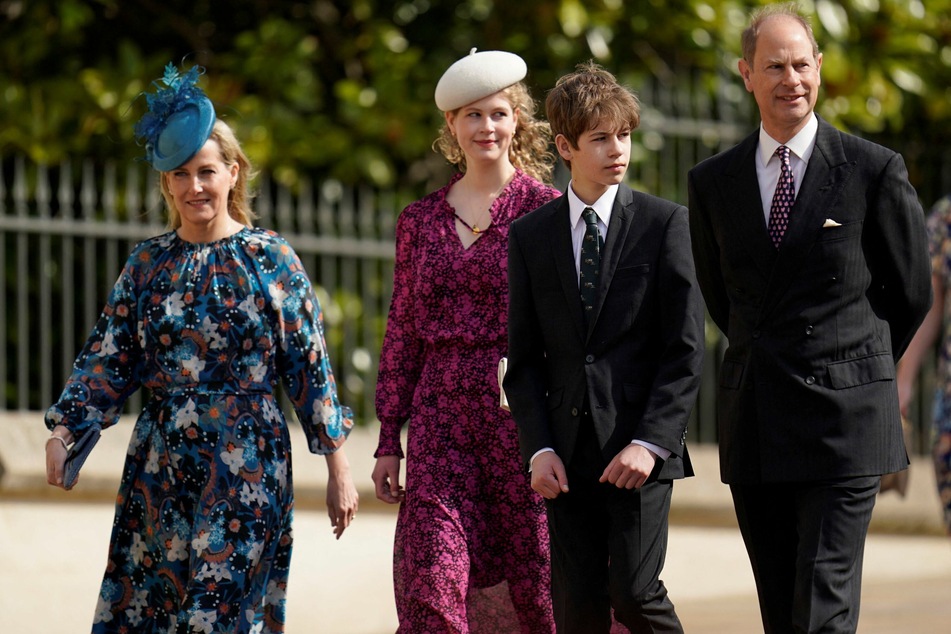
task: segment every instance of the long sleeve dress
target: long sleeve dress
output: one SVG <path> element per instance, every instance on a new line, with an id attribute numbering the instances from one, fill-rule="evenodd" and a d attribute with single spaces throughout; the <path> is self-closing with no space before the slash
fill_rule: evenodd
<path id="1" fill-rule="evenodd" d="M 408 422 L 405 486 L 406 495 L 399 512 L 395 536 L 394 577 L 400 632 L 433 634 L 443 632 L 539 633 L 553 631 L 549 586 L 550 574 L 549 546 L 543 501 L 531 488 L 528 472 L 520 461 L 516 427 L 509 413 L 500 408 L 496 366 L 507 350 L 507 241 L 510 222 L 561 194 L 558 190 L 541 184 L 519 171 L 492 205 L 492 225 L 466 250 L 456 232 L 454 210 L 445 199 L 458 174 L 443 188 L 407 207 L 400 215 L 397 226 L 394 290 L 381 357 L 375 405 L 382 430 L 376 456 L 401 455 L 400 430 Z"/>
<path id="2" fill-rule="evenodd" d="M 324 340 L 320 307 L 304 268 L 288 243 L 274 232 L 246 228 L 232 236 L 212 243 L 188 243 L 172 232 L 137 244 L 127 261 L 59 399 L 46 414 L 47 426 L 65 425 L 78 438 L 95 422 L 106 428 L 116 424 L 125 399 L 142 385 L 151 395 L 134 426 L 119 489 L 107 565 L 94 617 L 93 632 L 282 632 L 292 533 L 293 492 L 288 427 L 273 391 L 281 378 L 314 454 L 331 453 L 344 441 L 352 426 L 352 413 L 339 403 Z"/>

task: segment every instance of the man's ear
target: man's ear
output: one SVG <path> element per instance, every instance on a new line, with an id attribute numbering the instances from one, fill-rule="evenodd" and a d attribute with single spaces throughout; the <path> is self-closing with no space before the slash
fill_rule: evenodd
<path id="1" fill-rule="evenodd" d="M 554 140 L 556 148 L 559 154 L 564 160 L 569 161 L 572 159 L 572 149 L 571 144 L 567 138 L 562 134 L 557 134 Z"/>
<path id="2" fill-rule="evenodd" d="M 738 62 L 738 69 L 741 76 L 744 82 L 746 88 L 748 92 L 752 92 L 752 87 L 750 77 L 751 69 L 749 65 L 745 59 L 741 58 Z"/>

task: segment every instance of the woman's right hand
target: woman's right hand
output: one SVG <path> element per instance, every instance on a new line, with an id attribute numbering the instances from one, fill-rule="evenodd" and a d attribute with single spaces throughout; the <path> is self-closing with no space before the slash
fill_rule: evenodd
<path id="1" fill-rule="evenodd" d="M 46 444 L 46 468 L 48 485 L 49 484 L 66 490 L 64 483 L 64 467 L 67 455 L 66 444 L 69 444 L 72 439 L 72 435 L 65 426 L 58 426 L 53 430 L 52 435 L 63 439 L 63 441 L 49 439 Z"/>
<path id="2" fill-rule="evenodd" d="M 376 498 L 389 504 L 397 504 L 403 501 L 405 493 L 399 482 L 401 457 L 393 455 L 378 457 L 372 473 L 372 479 L 375 485 Z"/>

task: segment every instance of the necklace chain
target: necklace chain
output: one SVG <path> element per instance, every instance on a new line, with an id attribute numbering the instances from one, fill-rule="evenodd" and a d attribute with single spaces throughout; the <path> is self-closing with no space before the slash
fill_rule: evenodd
<path id="1" fill-rule="evenodd" d="M 487 208 L 479 214 L 474 223 L 471 225 L 463 219 L 457 211 L 453 212 L 457 220 L 471 232 L 476 235 L 480 234 L 488 229 L 488 226 L 481 229 L 478 222 L 480 218 L 487 213 L 489 214 L 488 222 L 491 222 L 491 209 L 498 197 L 508 184 L 512 177 L 506 179 L 500 187 L 492 196 L 489 204 Z"/>

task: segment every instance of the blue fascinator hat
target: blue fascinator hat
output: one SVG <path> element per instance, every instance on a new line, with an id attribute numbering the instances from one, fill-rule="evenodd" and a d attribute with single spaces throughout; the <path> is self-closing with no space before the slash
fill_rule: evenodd
<path id="1" fill-rule="evenodd" d="M 137 141 L 145 147 L 145 160 L 155 169 L 163 172 L 172 170 L 184 164 L 196 154 L 210 137 L 216 118 L 214 106 L 196 82 L 205 69 L 195 66 L 182 75 L 174 65 L 170 63 L 165 66 L 164 77 L 151 83 L 157 90 L 153 93 L 145 93 L 148 110 L 136 124 L 134 130 Z"/>

